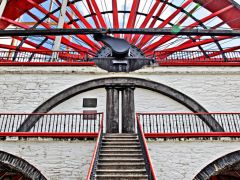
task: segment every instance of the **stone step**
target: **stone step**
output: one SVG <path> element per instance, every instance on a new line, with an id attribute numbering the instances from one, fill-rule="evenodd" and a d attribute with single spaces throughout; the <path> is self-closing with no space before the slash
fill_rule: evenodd
<path id="1" fill-rule="evenodd" d="M 138 139 L 138 137 L 136 136 L 104 136 L 105 139 Z"/>
<path id="2" fill-rule="evenodd" d="M 105 163 L 98 163 L 97 165 L 97 169 L 140 169 L 145 168 L 145 163 L 143 162 L 137 162 L 139 163 L 131 162 L 114 162 L 110 163 L 108 162 L 109 163 L 103 162 Z"/>
<path id="3" fill-rule="evenodd" d="M 130 162 L 139 163 L 137 162 L 141 163 L 143 162 L 144 164 L 144 159 L 142 158 L 135 158 L 127 159 L 119 158 L 121 159 L 115 158 L 116 159 L 109 158 L 105 157 L 107 158 L 100 159 L 99 158 L 98 163 L 126 163 Z"/>
<path id="4" fill-rule="evenodd" d="M 100 153 L 100 158 L 104 157 L 115 158 L 133 158 L 131 157 L 137 158 L 141 158 L 142 157 L 142 153 L 132 154 L 116 154 L 104 153 Z"/>
<path id="5" fill-rule="evenodd" d="M 103 153 L 104 155 L 104 153 L 119 154 L 131 154 L 142 153 L 142 150 L 136 149 L 132 149 L 134 150 L 130 149 L 132 150 L 124 149 L 120 149 L 122 150 L 116 149 L 103 149 L 105 150 L 101 149 L 100 151 L 101 155 Z"/>
<path id="6" fill-rule="evenodd" d="M 140 143 L 138 142 L 124 142 L 126 141 L 122 142 L 117 142 L 112 141 L 108 142 L 103 142 L 102 145 L 140 145 Z"/>
<path id="7" fill-rule="evenodd" d="M 109 149 L 126 149 L 130 150 L 131 148 L 131 150 L 134 149 L 141 149 L 141 146 L 139 145 L 124 145 L 120 146 L 116 145 L 103 145 L 102 148 L 102 150 Z"/>
<path id="8" fill-rule="evenodd" d="M 97 169 L 97 171 L 96 169 L 97 175 L 146 175 L 146 169 L 130 169 L 132 170 L 126 169 L 102 169 L 104 170 L 100 169 L 102 170 Z"/>
<path id="9" fill-rule="evenodd" d="M 147 180 L 148 178 L 148 176 L 146 175 L 97 175 L 95 176 L 97 180 L 115 180 L 113 179 L 118 180 L 137 180 L 135 179 L 140 180 Z"/>
<path id="10" fill-rule="evenodd" d="M 133 133 L 120 133 L 122 134 L 114 133 L 107 133 L 105 134 L 104 135 L 104 136 L 111 137 L 121 137 L 119 136 L 124 137 L 137 137 L 137 134 Z"/>
<path id="11" fill-rule="evenodd" d="M 106 138 L 108 139 L 104 138 L 103 139 L 102 138 L 103 142 L 122 142 L 120 143 L 125 142 L 139 142 L 139 140 L 137 139 L 125 139 L 121 138 L 117 139 L 118 138 Z"/>

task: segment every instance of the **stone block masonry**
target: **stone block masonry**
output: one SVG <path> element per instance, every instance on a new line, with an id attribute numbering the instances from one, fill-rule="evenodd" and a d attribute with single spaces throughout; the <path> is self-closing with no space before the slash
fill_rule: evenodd
<path id="1" fill-rule="evenodd" d="M 54 95 L 63 90 L 79 83 L 98 78 L 116 76 L 137 77 L 155 81 L 169 86 L 184 93 L 197 101 L 210 112 L 238 112 L 240 104 L 240 67 L 147 67 L 138 71 L 130 73 L 108 73 L 95 67 L 8 67 L 0 67 L 0 112 L 31 112 L 41 104 Z M 135 91 L 136 112 L 187 112 L 188 110 L 178 103 L 162 95 L 147 90 L 137 89 Z M 98 106 L 96 110 L 105 112 L 106 94 L 105 89 L 99 89 L 87 92 L 74 97 L 56 107 L 52 112 L 83 112 L 82 99 L 87 97 L 94 98 L 98 98 Z"/>
<path id="2" fill-rule="evenodd" d="M 85 142 L 87 141 L 58 141 L 48 140 L 36 140 L 18 141 L 12 140 L 4 141 L 0 141 L 0 150 L 7 152 L 14 155 L 22 158 L 32 165 L 36 167 L 47 179 L 52 180 L 75 180 L 84 179 L 87 175 L 88 170 L 92 157 L 95 141 Z"/>
<path id="3" fill-rule="evenodd" d="M 68 140 L 58 141 L 48 140 L 30 140 L 26 141 L 22 140 L 16 141 L 14 140 L 0 141 L 0 150 L 7 152 L 24 159 L 37 168 L 48 180 L 74 180 L 85 179 L 89 168 L 95 143 L 95 141 L 66 141 Z M 240 149 L 240 140 L 230 140 L 226 139 L 212 140 L 193 140 L 179 141 L 180 140 L 157 141 L 148 141 L 148 146 L 154 169 L 158 179 L 165 180 L 190 180 L 206 166 L 213 161 L 229 153 Z"/>
<path id="4" fill-rule="evenodd" d="M 150 153 L 154 169 L 158 178 L 162 180 L 192 180 L 202 169 L 215 160 L 229 153 L 240 149 L 240 140 L 227 140 L 221 139 L 223 140 L 213 140 L 215 141 L 207 140 L 192 140 L 180 141 L 176 140 L 160 141 L 161 142 L 154 141 L 148 142 L 149 153 Z"/>

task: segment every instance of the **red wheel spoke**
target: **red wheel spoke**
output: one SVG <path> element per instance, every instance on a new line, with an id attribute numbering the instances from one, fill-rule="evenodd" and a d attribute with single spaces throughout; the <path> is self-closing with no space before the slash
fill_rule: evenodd
<path id="1" fill-rule="evenodd" d="M 91 51 L 91 50 L 87 48 L 74 43 L 73 43 L 66 38 L 67 37 L 62 37 L 62 43 L 69 46 L 70 47 L 74 49 L 77 47 L 78 49 L 76 50 L 87 51 Z M 30 12 L 27 13 L 31 16 L 31 17 L 37 21 L 40 21 L 40 19 Z M 49 24 L 41 22 L 41 26 L 42 25 L 47 29 L 51 29 L 51 26 Z M 47 36 L 49 39 L 54 40 L 55 40 L 55 37 L 53 36 Z"/>
<path id="2" fill-rule="evenodd" d="M 174 16 L 178 16 L 176 15 L 181 12 L 181 9 L 183 9 L 187 7 L 190 3 L 192 3 L 193 0 L 187 0 L 183 5 L 174 12 L 165 20 L 158 26 L 158 28 L 162 28 L 164 27 L 171 22 L 172 19 L 176 17 Z M 140 48 L 146 44 L 152 37 L 153 36 L 147 36 L 144 41 L 143 39 L 138 45 L 139 49 Z"/>
<path id="3" fill-rule="evenodd" d="M 118 15 L 117 0 L 112 0 L 112 4 L 113 16 L 113 26 L 115 29 L 119 29 L 119 24 Z M 121 36 L 118 34 L 114 34 L 114 38 L 115 37 L 119 38 Z"/>
<path id="4" fill-rule="evenodd" d="M 36 3 L 31 0 L 26 0 L 29 2 L 33 5 L 40 11 L 46 15 L 48 14 L 50 15 L 48 16 L 56 22 L 58 22 L 58 18 L 57 17 L 53 15 L 48 13 L 48 11 L 42 7 L 40 6 Z M 78 35 L 77 37 L 79 38 L 95 50 L 97 50 L 97 49 L 95 45 L 87 36 L 83 35 Z M 72 27 L 68 25 L 69 24 L 64 23 L 64 28 L 66 28 L 70 29 Z M 82 46 L 76 45 L 79 47 L 80 47 Z M 74 44 L 72 43 L 70 42 L 70 44 Z M 66 42 L 65 40 L 64 42 Z"/>
<path id="5" fill-rule="evenodd" d="M 217 51 L 209 54 L 208 52 L 208 56 L 209 58 L 217 56 L 223 54 L 221 53 L 225 53 L 235 51 L 240 49 L 240 46 L 235 46 L 237 47 L 233 47 L 225 49 L 222 51 Z M 192 60 L 197 59 L 202 59 L 200 58 L 204 59 L 207 57 L 204 56 L 200 56 L 195 58 Z"/>
<path id="6" fill-rule="evenodd" d="M 101 13 L 95 0 L 91 0 L 91 1 L 96 13 L 100 23 L 102 27 L 103 28 L 107 28 L 107 26 L 103 18 Z"/>
<path id="7" fill-rule="evenodd" d="M 208 44 L 214 42 L 215 40 L 211 38 L 212 39 L 205 39 L 201 41 L 197 42 L 188 43 L 183 45 L 182 43 L 180 46 L 179 46 L 171 48 L 165 49 L 165 51 L 168 51 L 172 52 L 176 51 L 180 51 L 191 48 L 196 47 L 202 45 Z M 232 37 L 226 36 L 221 36 L 223 37 L 218 37 L 218 41 L 224 40 Z M 150 52 L 150 51 L 146 54 L 153 54 L 153 51 Z"/>
<path id="8" fill-rule="evenodd" d="M 127 27 L 125 28 L 134 28 L 135 23 L 136 21 L 137 13 L 138 7 L 139 9 L 140 0 L 133 0 L 133 2 L 130 13 L 127 24 Z M 124 36 L 126 40 L 130 41 L 131 37 L 131 35 L 129 34 L 127 34 Z"/>
<path id="9" fill-rule="evenodd" d="M 94 22 L 96 27 L 99 28 L 100 28 L 99 22 L 98 21 L 96 17 L 96 15 L 94 11 L 90 1 L 88 0 L 86 1 L 91 14 L 92 14 L 92 18 Z"/>
<path id="10" fill-rule="evenodd" d="M 203 23 L 211 19 L 224 12 L 229 10 L 229 9 L 233 7 L 233 5 L 229 6 L 218 11 L 209 15 L 210 16 L 205 17 L 199 22 L 198 22 L 193 23 L 185 28 L 183 29 L 187 29 L 190 28 L 195 27 L 200 24 L 200 22 L 202 23 Z M 164 43 L 174 38 L 175 37 L 177 36 L 175 34 L 174 36 L 170 36 L 167 38 L 166 36 L 160 40 L 156 42 L 145 48 L 144 49 L 143 51 L 146 53 L 153 50 L 154 49 L 155 49 Z"/>
<path id="11" fill-rule="evenodd" d="M 84 51 L 88 51 L 90 50 L 77 44 L 73 43 L 69 41 L 65 38 L 62 38 L 62 43 L 71 47 L 74 49 Z M 25 29 L 29 29 L 30 27 L 26 25 L 25 25 L 22 23 L 15 21 L 13 21 L 13 20 L 2 17 L 1 19 L 10 23 L 14 25 Z M 55 37 L 53 36 L 45 36 L 48 38 L 52 40 L 55 40 Z"/>
<path id="12" fill-rule="evenodd" d="M 234 28 L 240 28 L 238 23 L 240 16 L 240 12 L 234 3 L 227 0 L 222 1 L 212 0 L 214 2 L 190 0 L 181 1 L 169 0 L 130 0 L 122 0 L 125 2 L 114 0 L 67 0 L 69 1 L 51 0 L 49 4 L 44 0 L 25 0 L 21 3 L 16 0 L 12 0 L 7 3 L 6 10 L 2 5 L 3 14 L 0 18 L 0 26 L 3 29 L 10 27 L 25 29 L 42 28 L 49 30 L 54 28 L 75 29 L 80 29 L 85 28 L 89 29 L 100 28 L 113 28 L 117 29 L 122 28 L 159 28 L 172 27 L 173 34 L 156 36 L 157 35 L 135 34 L 131 33 L 122 35 L 121 33 L 112 35 L 117 38 L 125 38 L 132 46 L 133 50 L 139 51 L 140 54 L 143 53 L 143 57 L 152 57 L 155 52 L 161 51 L 160 55 L 166 57 L 177 51 L 189 50 L 193 49 L 201 52 L 199 53 L 197 58 L 210 58 L 216 56 L 216 60 L 219 57 L 226 61 L 231 51 L 239 50 L 239 46 L 233 43 L 236 40 L 228 36 L 211 36 L 207 37 L 199 35 L 183 36 L 179 37 L 178 32 L 182 30 L 193 29 L 200 27 L 205 29 Z M 33 38 L 27 37 L 10 37 L 5 44 L 0 44 L 0 48 L 11 50 L 30 51 L 34 52 L 39 51 L 46 51 L 50 52 L 54 50 L 49 48 L 52 44 L 55 50 L 62 49 L 66 49 L 66 53 L 61 54 L 62 60 L 72 58 L 74 61 L 78 57 L 68 53 L 70 51 L 83 51 L 91 57 L 95 56 L 100 52 L 105 53 L 103 49 L 100 50 L 104 44 L 98 41 L 95 41 L 92 34 L 76 34 L 64 36 L 45 35 L 37 39 L 37 35 Z M 206 51 L 209 49 L 213 50 L 215 48 L 219 50 L 217 52 L 211 51 Z M 134 51 L 131 51 L 131 55 L 134 55 Z M 230 62 L 235 58 L 229 58 Z M 17 11 L 14 15 L 12 11 Z M 234 41 L 230 42 L 231 38 Z"/>
<path id="13" fill-rule="evenodd" d="M 107 28 L 106 24 L 98 7 L 95 1 L 96 0 L 86 0 L 88 7 L 92 15 L 93 20 L 97 28 L 100 28 L 100 23 L 103 28 Z"/>
<path id="14" fill-rule="evenodd" d="M 141 28 L 145 28 L 147 24 L 150 20 L 156 10 L 160 3 L 161 2 L 157 0 L 152 8 L 143 22 L 140 27 Z M 136 43 L 138 40 L 140 36 L 139 34 L 138 34 L 134 36 L 131 41 L 132 44 L 136 44 Z"/>
<path id="15" fill-rule="evenodd" d="M 71 4 L 69 5 L 72 10 L 79 19 L 85 26 L 87 28 L 92 29 L 93 28 L 91 24 L 90 26 L 90 22 L 89 24 L 88 22 L 80 13 L 75 6 L 76 5 Z"/>
<path id="16" fill-rule="evenodd" d="M 164 36 L 157 42 L 151 45 L 157 44 L 157 47 L 165 43 L 166 42 L 170 41 L 171 40 L 177 36 L 175 35 L 171 36 Z M 176 25 L 176 27 L 179 27 L 180 26 L 186 21 L 189 16 L 189 14 L 192 14 L 197 10 L 198 6 L 197 4 L 193 9 L 180 20 Z M 144 52 L 146 49 L 151 49 L 151 46 L 149 46 L 143 49 Z"/>

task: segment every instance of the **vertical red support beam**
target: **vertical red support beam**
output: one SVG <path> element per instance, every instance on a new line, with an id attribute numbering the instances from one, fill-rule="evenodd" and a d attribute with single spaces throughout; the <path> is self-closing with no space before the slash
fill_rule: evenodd
<path id="1" fill-rule="evenodd" d="M 113 16 L 113 26 L 115 29 L 119 29 L 119 24 L 118 15 L 117 0 L 112 0 L 112 4 Z M 114 34 L 114 38 L 115 37 L 119 38 L 121 36 L 118 34 Z"/>
<path id="2" fill-rule="evenodd" d="M 134 28 L 136 20 L 137 15 L 137 11 L 139 7 L 140 1 L 141 0 L 133 0 L 133 4 L 132 5 L 130 14 L 128 20 L 127 27 L 125 28 Z M 125 34 L 124 38 L 128 41 L 130 42 L 131 36 L 133 36 L 129 34 Z"/>

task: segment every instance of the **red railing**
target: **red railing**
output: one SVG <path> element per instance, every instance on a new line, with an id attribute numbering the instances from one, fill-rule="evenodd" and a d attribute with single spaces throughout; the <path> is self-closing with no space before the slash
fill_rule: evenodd
<path id="1" fill-rule="evenodd" d="M 91 52 L 79 51 L 45 51 L 41 50 L 17 51 L 13 50 L 15 51 L 0 51 L 0 65 L 10 65 L 14 66 L 23 65 L 31 65 L 36 66 L 40 65 L 47 66 L 51 65 L 66 66 L 71 65 L 90 66 L 95 65 L 95 63 L 93 62 L 89 62 L 89 58 L 91 58 L 92 57 Z"/>
<path id="2" fill-rule="evenodd" d="M 142 147 L 142 150 L 145 162 L 146 170 L 148 175 L 148 179 L 152 180 L 156 180 L 157 179 L 154 171 L 150 156 L 149 154 L 147 145 L 144 133 L 142 127 L 141 123 L 140 122 L 138 114 L 136 117 L 137 123 L 137 131 L 140 143 Z"/>
<path id="3" fill-rule="evenodd" d="M 240 137 L 240 113 L 136 113 L 144 132 L 146 138 L 160 138 L 183 137 Z M 224 132 L 212 132 L 211 129 L 203 119 L 202 120 L 203 116 L 214 120 L 223 128 Z"/>
<path id="4" fill-rule="evenodd" d="M 57 138 L 65 137 L 82 138 L 80 137 L 87 138 L 85 137 L 93 138 L 97 137 L 100 126 L 100 124 L 103 120 L 103 113 L 61 113 L 0 113 L 0 137 L 14 136 L 19 137 L 59 137 Z M 31 128 L 29 132 L 19 132 L 18 130 L 26 119 L 30 117 L 33 119 L 38 117 L 38 121 Z"/>
<path id="5" fill-rule="evenodd" d="M 0 65 L 3 66 L 24 66 L 74 66 L 94 66 L 95 64 L 91 59 L 95 56 L 93 52 L 87 51 L 55 51 L 33 50 L 29 50 L 29 48 L 25 48 L 25 50 L 20 50 L 18 51 L 14 50 L 4 51 L 0 51 Z M 197 66 L 240 66 L 240 51 L 235 51 L 231 48 L 222 52 L 220 51 L 178 51 L 155 51 L 153 57 L 151 54 L 151 58 L 155 59 L 158 64 L 164 66 L 182 66 L 186 65 Z"/>
<path id="6" fill-rule="evenodd" d="M 164 66 L 167 65 L 171 66 L 172 65 L 180 66 L 183 65 L 191 65 L 195 66 L 208 65 L 212 66 L 216 65 L 223 66 L 228 65 L 235 66 L 239 66 L 240 64 L 240 51 L 227 51 L 223 52 L 219 51 L 203 51 L 205 52 L 199 51 L 155 51 L 154 53 L 154 57 L 157 63 Z"/>
<path id="7" fill-rule="evenodd" d="M 102 144 L 103 128 L 103 119 L 100 124 L 100 128 L 98 134 L 97 142 L 96 142 L 92 158 L 88 172 L 88 174 L 86 178 L 86 180 L 92 180 L 94 179 L 95 171 L 97 164 L 97 162 L 99 158 L 99 152 Z"/>

